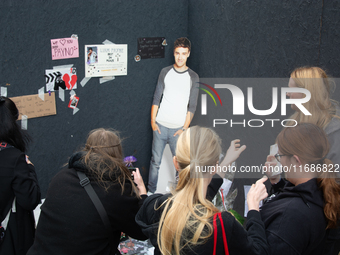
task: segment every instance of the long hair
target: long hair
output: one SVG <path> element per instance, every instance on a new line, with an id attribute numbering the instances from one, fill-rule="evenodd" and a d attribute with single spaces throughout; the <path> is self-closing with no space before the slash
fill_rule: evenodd
<path id="1" fill-rule="evenodd" d="M 10 144 L 18 149 L 23 152 L 26 152 L 27 146 L 31 139 L 27 133 L 21 129 L 17 122 L 19 116 L 19 112 L 14 102 L 10 99 L 6 97 L 0 96 L 0 142 L 5 142 Z"/>
<path id="2" fill-rule="evenodd" d="M 329 150 L 329 143 L 326 135 L 320 127 L 310 123 L 301 123 L 296 126 L 283 129 L 277 138 L 277 142 L 280 153 L 287 155 L 297 155 L 301 161 L 306 162 L 311 168 L 313 167 L 317 173 L 317 181 L 319 188 L 323 191 L 324 205 L 324 213 L 328 222 L 327 228 L 333 228 L 337 226 L 337 223 L 340 217 L 340 185 L 337 183 L 332 161 L 325 158 Z"/>
<path id="3" fill-rule="evenodd" d="M 180 254 L 183 248 L 193 246 L 202 243 L 212 235 L 213 229 L 211 222 L 212 217 L 218 210 L 211 202 L 206 199 L 203 191 L 205 174 L 200 171 L 196 171 L 196 167 L 209 166 L 215 166 L 218 161 L 221 150 L 221 144 L 220 139 L 216 133 L 210 129 L 196 126 L 194 126 L 183 132 L 178 139 L 176 151 L 176 158 L 180 168 L 178 184 L 172 195 L 163 205 L 164 207 L 159 224 L 157 239 L 162 254 Z"/>
<path id="4" fill-rule="evenodd" d="M 91 131 L 88 135 L 87 142 L 83 151 L 87 153 L 83 157 L 85 165 L 103 186 L 107 190 L 113 183 L 118 182 L 122 189 L 122 194 L 124 191 L 125 182 L 128 181 L 132 184 L 132 191 L 139 196 L 138 190 L 132 180 L 130 172 L 123 162 L 123 152 L 121 144 L 121 140 L 117 131 L 110 129 L 99 128 Z"/>
<path id="5" fill-rule="evenodd" d="M 305 122 L 312 123 L 324 129 L 329 123 L 333 117 L 340 118 L 336 114 L 335 106 L 338 103 L 334 100 L 330 99 L 331 91 L 331 85 L 328 77 L 325 71 L 318 67 L 301 67 L 296 69 L 291 73 L 291 77 L 294 81 L 298 87 L 307 89 L 311 94 L 311 99 L 306 103 L 304 105 L 306 108 L 312 115 L 304 115 L 301 111 L 297 111 L 289 118 L 295 120 L 299 123 Z"/>

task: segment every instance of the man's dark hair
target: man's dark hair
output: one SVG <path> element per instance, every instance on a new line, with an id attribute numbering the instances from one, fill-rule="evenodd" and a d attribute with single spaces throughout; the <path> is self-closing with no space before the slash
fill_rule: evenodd
<path id="1" fill-rule="evenodd" d="M 174 43 L 174 49 L 176 49 L 178 47 L 188 48 L 190 52 L 191 50 L 191 44 L 190 40 L 185 37 L 180 37 L 182 38 L 178 38 Z"/>

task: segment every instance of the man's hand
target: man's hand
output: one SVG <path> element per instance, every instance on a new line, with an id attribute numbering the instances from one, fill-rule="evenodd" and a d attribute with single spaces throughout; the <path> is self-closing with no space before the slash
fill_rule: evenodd
<path id="1" fill-rule="evenodd" d="M 156 131 L 157 130 L 160 135 L 161 133 L 161 132 L 157 124 L 156 125 L 156 121 L 152 121 L 151 119 L 151 126 L 153 131 Z"/>
<path id="2" fill-rule="evenodd" d="M 177 131 L 176 132 L 173 136 L 175 137 L 177 134 L 179 136 L 180 135 L 184 132 L 182 131 L 184 130 L 180 129 Z"/>

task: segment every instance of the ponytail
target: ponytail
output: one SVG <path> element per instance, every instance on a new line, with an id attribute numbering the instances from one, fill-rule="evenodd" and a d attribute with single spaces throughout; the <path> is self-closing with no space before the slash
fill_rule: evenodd
<path id="1" fill-rule="evenodd" d="M 336 174 L 332 172 L 334 166 L 331 160 L 327 159 L 323 159 L 323 165 L 327 165 L 327 172 L 323 172 L 317 179 L 318 186 L 322 190 L 324 199 L 324 213 L 328 221 L 327 228 L 335 228 L 337 225 L 340 218 L 340 184 L 336 180 Z"/>
<path id="2" fill-rule="evenodd" d="M 195 126 L 188 129 L 181 134 L 177 142 L 176 155 L 176 159 L 180 170 L 179 175 L 179 181 L 176 188 L 172 193 L 172 196 L 167 199 L 158 209 L 164 205 L 164 208 L 160 220 L 158 229 L 157 240 L 160 250 L 162 254 L 183 254 L 182 249 L 202 244 L 213 234 L 213 226 L 211 222 L 213 215 L 219 211 L 211 202 L 207 200 L 203 191 L 206 174 L 201 171 L 196 171 L 196 167 L 203 166 L 215 165 L 218 160 L 221 151 L 220 140 L 215 132 L 207 128 L 203 128 Z"/>

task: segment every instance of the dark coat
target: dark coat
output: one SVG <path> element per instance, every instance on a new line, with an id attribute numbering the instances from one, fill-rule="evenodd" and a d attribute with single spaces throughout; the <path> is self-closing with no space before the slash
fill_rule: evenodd
<path id="1" fill-rule="evenodd" d="M 258 254 L 261 255 L 269 254 L 264 225 L 258 211 L 252 210 L 248 212 L 247 232 L 243 227 L 235 218 L 233 215 L 228 212 L 222 212 L 222 216 L 229 250 L 229 254 L 246 255 Z M 158 225 L 164 206 L 160 207 L 165 200 L 171 195 L 154 194 L 146 199 L 143 205 L 136 216 L 136 222 L 140 225 L 144 232 L 150 239 L 151 243 L 155 246 L 155 250 L 154 254 L 160 254 L 157 242 Z M 214 240 L 213 235 L 202 245 L 196 246 L 191 249 L 182 250 L 183 254 L 213 254 Z M 217 219 L 217 225 L 218 233 L 216 254 L 224 254 L 224 248 L 222 236 L 222 231 L 220 222 Z M 207 197 L 211 198 L 218 189 L 222 182 L 214 179 L 213 180 L 208 188 Z M 218 181 L 219 185 L 216 190 L 216 186 L 213 182 Z M 154 208 L 159 208 L 158 210 Z"/>
<path id="2" fill-rule="evenodd" d="M 4 241 L 0 248 L 0 254 L 24 255 L 33 243 L 35 228 L 35 223 L 33 213 L 33 211 L 40 202 L 41 194 L 34 166 L 26 163 L 25 154 L 19 150 L 13 147 L 0 150 L 0 219 L 3 221 L 11 207 L 14 197 L 16 197 L 16 213 L 11 213 L 8 225 L 6 231 Z"/>
<path id="3" fill-rule="evenodd" d="M 267 202 L 261 207 L 261 216 L 266 228 L 268 243 L 270 247 L 271 254 L 281 255 L 293 255 L 308 254 L 310 255 L 329 254 L 329 244 L 326 244 L 327 240 L 327 233 L 326 229 L 327 223 L 323 210 L 323 198 L 322 191 L 318 188 L 316 179 L 312 179 L 307 182 L 294 186 L 291 182 L 281 180 L 274 188 L 285 187 L 281 191 L 268 198 Z M 337 229 L 334 233 L 338 232 Z"/>
<path id="4" fill-rule="evenodd" d="M 101 219 L 99 214 L 90 198 L 84 189 L 79 183 L 80 181 L 75 169 L 82 171 L 88 176 L 94 189 L 102 203 L 108 215 L 113 231 L 115 248 L 118 246 L 122 231 L 131 237 L 145 241 L 146 237 L 134 220 L 136 214 L 146 195 L 139 199 L 133 194 L 131 195 L 132 186 L 130 182 L 126 182 L 124 188 L 124 193 L 121 192 L 121 186 L 117 183 L 114 184 L 106 191 L 81 163 L 81 153 L 77 153 L 70 158 L 69 167 L 63 169 L 51 180 L 45 201 L 41 208 L 41 213 L 38 224 L 34 243 L 31 249 L 29 250 L 28 255 L 40 254 L 58 255 L 75 254 L 90 255 L 101 254 L 99 255 L 112 254 L 119 251 L 112 251 L 110 245 L 104 224 Z"/>

